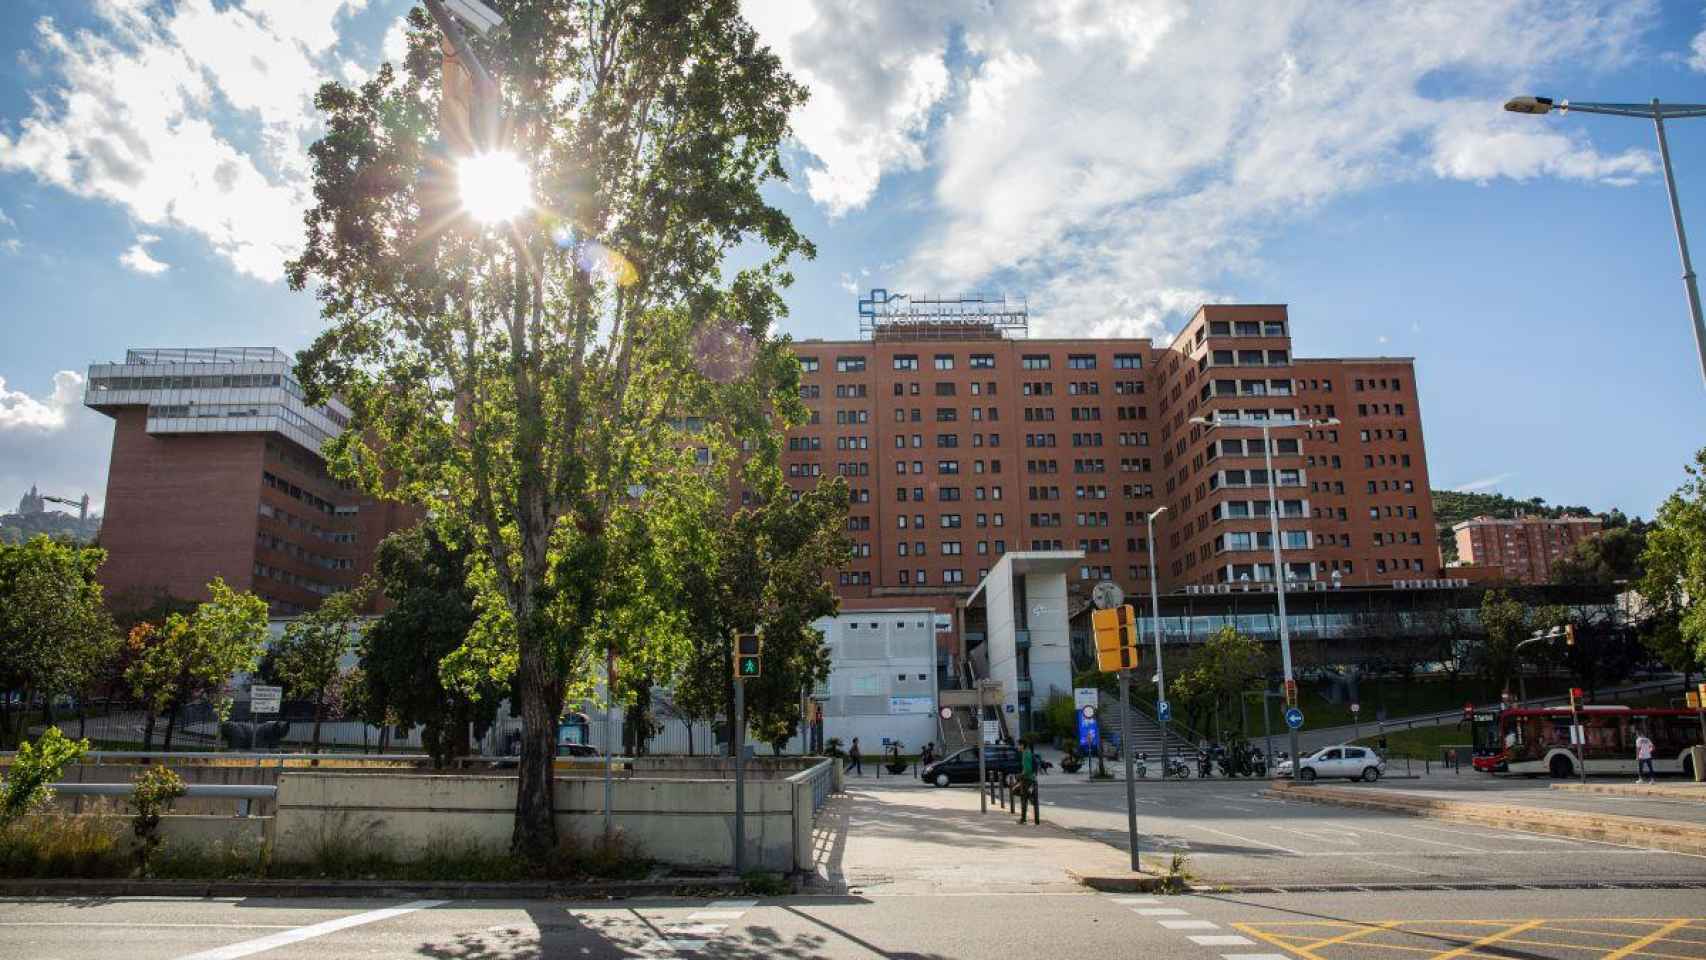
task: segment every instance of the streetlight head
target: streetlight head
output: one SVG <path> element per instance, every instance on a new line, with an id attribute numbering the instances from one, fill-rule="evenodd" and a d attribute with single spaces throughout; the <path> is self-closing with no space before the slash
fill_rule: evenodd
<path id="1" fill-rule="evenodd" d="M 1163 505 L 1148 514 L 1149 519 L 1152 520 L 1157 517 L 1166 512 L 1168 508 L 1167 505 Z"/>
<path id="2" fill-rule="evenodd" d="M 1551 112 L 1554 108 L 1554 102 L 1551 98 L 1527 96 L 1513 98 L 1507 101 L 1503 108 L 1508 112 L 1541 115 Z"/>
<path id="3" fill-rule="evenodd" d="M 486 36 L 492 30 L 503 23 L 501 16 L 480 0 L 441 0 L 449 13 L 466 26 L 482 36 Z"/>

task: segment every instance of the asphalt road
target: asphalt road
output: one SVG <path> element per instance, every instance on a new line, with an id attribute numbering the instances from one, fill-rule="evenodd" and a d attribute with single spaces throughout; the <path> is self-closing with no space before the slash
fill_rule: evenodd
<path id="1" fill-rule="evenodd" d="M 1186 854 L 1192 874 L 1208 882 L 1247 885 L 1387 884 L 1568 882 L 1628 884 L 1706 882 L 1706 857 L 1652 850 L 1643 847 L 1534 834 L 1521 831 L 1264 797 L 1264 783 L 1248 781 L 1140 782 L 1138 789 L 1139 830 L 1145 851 Z M 1124 788 L 1121 783 L 1088 783 L 1060 776 L 1043 779 L 1044 819 L 1121 849 L 1127 842 Z M 1561 808 L 1652 816 L 1652 810 L 1699 819 L 1700 805 L 1588 795 L 1566 795 L 1535 786 L 1493 785 L 1472 792 L 1452 791 L 1465 799 L 1553 802 Z M 1419 782 L 1406 782 L 1390 788 L 1414 789 Z"/>
<path id="2" fill-rule="evenodd" d="M 449 958 L 453 960 L 527 960 L 612 957 L 839 958 L 1152 957 L 1164 960 L 1436 960 L 1495 957 L 1529 960 L 1706 960 L 1706 905 L 1699 891 L 1511 892 L 1498 893 L 1196 895 L 1177 897 L 1130 897 L 1092 893 L 881 897 L 807 897 L 754 901 L 665 900 L 627 903 L 204 900 L 0 901 L 0 956 L 50 960 L 121 957 L 131 960 L 324 960 L 328 958 Z"/>

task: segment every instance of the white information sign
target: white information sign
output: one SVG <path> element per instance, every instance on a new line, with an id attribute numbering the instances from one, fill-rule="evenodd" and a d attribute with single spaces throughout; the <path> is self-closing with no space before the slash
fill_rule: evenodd
<path id="1" fill-rule="evenodd" d="M 1081 710 L 1086 707 L 1095 707 L 1099 705 L 1097 688 L 1074 688 L 1074 704 L 1076 709 Z"/>
<path id="2" fill-rule="evenodd" d="M 1000 726 L 999 721 L 991 720 L 986 720 L 982 722 L 982 735 L 983 743 L 992 745 L 998 743 L 999 739 Z"/>
<path id="3" fill-rule="evenodd" d="M 282 699 L 282 687 L 274 685 L 251 685 L 250 690 L 250 709 L 252 714 L 276 714 L 280 712 Z"/>
<path id="4" fill-rule="evenodd" d="M 904 697 L 889 697 L 889 715 L 930 714 L 934 708 L 934 698 L 929 696 L 906 696 Z"/>

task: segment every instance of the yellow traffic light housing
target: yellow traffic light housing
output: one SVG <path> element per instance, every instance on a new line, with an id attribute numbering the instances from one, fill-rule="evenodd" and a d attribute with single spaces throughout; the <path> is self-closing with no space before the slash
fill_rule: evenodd
<path id="1" fill-rule="evenodd" d="M 761 676 L 761 655 L 762 639 L 760 633 L 738 633 L 735 639 L 734 674 L 737 679 L 753 679 Z"/>
<path id="2" fill-rule="evenodd" d="M 1141 651 L 1138 638 L 1134 610 L 1129 604 L 1116 607 L 1094 611 L 1092 615 L 1092 625 L 1096 648 L 1098 668 L 1106 673 L 1138 668 L 1141 662 Z"/>
<path id="3" fill-rule="evenodd" d="M 1572 647 L 1576 644 L 1575 628 L 1573 624 L 1567 624 L 1564 628 L 1566 643 L 1567 646 Z"/>

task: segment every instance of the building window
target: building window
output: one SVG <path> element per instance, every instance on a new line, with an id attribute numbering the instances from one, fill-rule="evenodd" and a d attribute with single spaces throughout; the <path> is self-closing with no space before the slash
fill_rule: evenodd
<path id="1" fill-rule="evenodd" d="M 1113 358 L 1113 369 L 1128 370 L 1142 369 L 1142 357 L 1138 354 L 1115 354 Z"/>
<path id="2" fill-rule="evenodd" d="M 843 357 L 837 358 L 836 365 L 837 372 L 847 373 L 854 372 L 864 372 L 866 368 L 866 358 L 861 357 Z"/>
<path id="3" fill-rule="evenodd" d="M 915 355 L 898 355 L 893 358 L 893 369 L 903 371 L 916 371 L 919 369 L 918 364 L 918 357 Z"/>
<path id="4" fill-rule="evenodd" d="M 950 354 L 936 354 L 934 357 L 934 368 L 939 371 L 954 370 L 954 357 Z"/>
<path id="5" fill-rule="evenodd" d="M 971 354 L 969 360 L 969 366 L 973 369 L 995 369 L 995 358 L 993 354 Z"/>
<path id="6" fill-rule="evenodd" d="M 1043 370 L 1050 369 L 1051 365 L 1049 356 L 1045 355 L 1022 355 L 1022 369 L 1029 370 Z"/>
<path id="7" fill-rule="evenodd" d="M 1093 355 L 1068 355 L 1068 369 L 1083 370 L 1096 369 L 1096 357 Z"/>
<path id="8" fill-rule="evenodd" d="M 800 357 L 798 359 L 802 372 L 817 372 L 819 369 L 819 360 L 815 357 Z"/>

